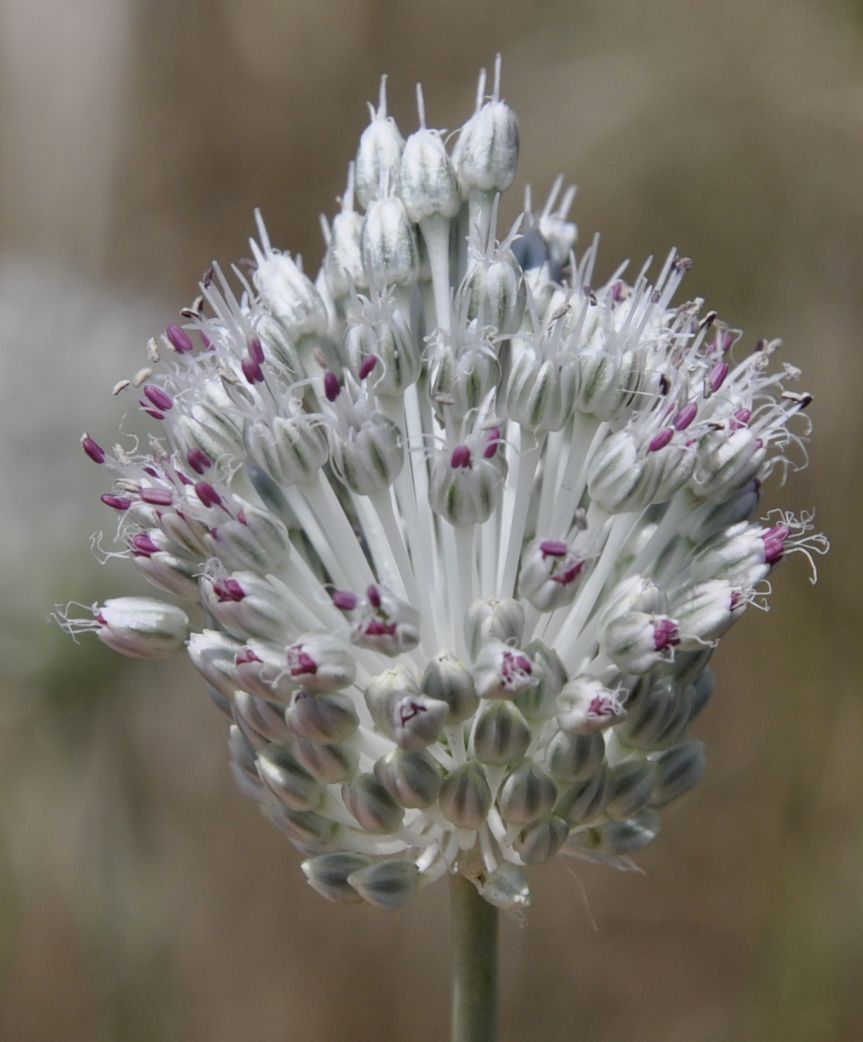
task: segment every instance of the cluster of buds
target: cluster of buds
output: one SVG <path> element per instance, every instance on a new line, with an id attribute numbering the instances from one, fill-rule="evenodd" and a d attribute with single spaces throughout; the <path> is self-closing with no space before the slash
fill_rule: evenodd
<path id="1" fill-rule="evenodd" d="M 797 370 L 772 366 L 779 344 L 762 340 L 747 354 L 739 334 L 696 300 L 672 303 L 690 262 L 672 253 L 653 280 L 647 266 L 628 281 L 622 266 L 605 285 L 594 284 L 595 243 L 581 253 L 559 183 L 540 213 L 527 208 L 511 230 L 498 228 L 499 197 L 514 180 L 520 138 L 516 116 L 501 97 L 498 65 L 490 94 L 481 76 L 474 113 L 454 136 L 427 127 L 419 93 L 419 128 L 405 139 L 388 113 L 384 86 L 351 166 L 339 214 L 324 223 L 325 255 L 315 278 L 273 245 L 259 216 L 252 275 L 211 268 L 194 303 L 149 348 L 148 367 L 115 390 L 138 389 L 140 407 L 158 428 L 145 446 L 109 451 L 85 434 L 85 455 L 114 476 L 102 502 L 116 517 L 119 550 L 160 590 L 203 607 L 204 626 L 192 633 L 184 610 L 159 600 L 130 596 L 95 606 L 87 619 L 59 613 L 69 631 L 90 630 L 119 653 L 156 659 L 185 647 L 229 722 L 229 759 L 239 786 L 304 854 L 303 870 L 313 888 L 328 899 L 397 908 L 435 879 L 461 872 L 496 906 L 520 906 L 529 899 L 526 868 L 563 853 L 620 863 L 657 836 L 660 808 L 695 786 L 704 768 L 703 748 L 688 732 L 713 690 L 708 664 L 718 640 L 751 603 L 763 604 L 769 574 L 786 551 L 822 551 L 808 516 L 753 520 L 763 480 L 796 465 L 806 438 L 808 396 L 787 389 Z"/>

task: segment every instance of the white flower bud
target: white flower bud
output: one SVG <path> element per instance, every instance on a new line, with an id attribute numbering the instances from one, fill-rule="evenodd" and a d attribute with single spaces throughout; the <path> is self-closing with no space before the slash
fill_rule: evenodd
<path id="1" fill-rule="evenodd" d="M 188 653 L 194 665 L 211 686 L 228 699 L 233 697 L 235 689 L 239 686 L 235 674 L 235 657 L 242 645 L 237 641 L 218 631 L 206 630 L 190 634 L 188 643 Z"/>
<path id="2" fill-rule="evenodd" d="M 696 785 L 701 778 L 706 767 L 706 762 L 703 743 L 699 741 L 688 741 L 660 754 L 655 761 L 656 777 L 650 803 L 653 808 L 660 808 L 680 797 Z"/>
<path id="3" fill-rule="evenodd" d="M 588 490 L 591 497 L 608 513 L 620 513 L 644 508 L 653 501 L 659 483 L 660 473 L 639 456 L 637 440 L 629 430 L 622 430 L 608 436 L 591 460 L 588 473 Z"/>
<path id="4" fill-rule="evenodd" d="M 122 597 L 107 600 L 103 605 L 94 608 L 94 624 L 83 623 L 78 627 L 73 623 L 68 623 L 72 628 L 93 628 L 101 641 L 114 650 L 129 657 L 155 659 L 167 658 L 183 648 L 188 635 L 188 617 L 183 611 L 175 606 L 153 599 L 141 597 Z"/>
<path id="5" fill-rule="evenodd" d="M 588 560 L 562 540 L 535 540 L 523 553 L 518 589 L 519 595 L 526 598 L 538 611 L 548 612 L 571 603 L 574 599 Z"/>
<path id="6" fill-rule="evenodd" d="M 200 560 L 191 559 L 173 552 L 174 544 L 161 529 L 152 529 L 148 532 L 139 532 L 131 537 L 128 544 L 135 564 L 151 584 L 164 591 L 186 599 L 197 600 L 198 594 L 198 578 L 201 572 Z"/>
<path id="7" fill-rule="evenodd" d="M 492 804 L 492 797 L 484 769 L 477 761 L 471 760 L 450 772 L 443 781 L 439 796 L 439 805 L 441 812 L 448 821 L 461 828 L 476 829 L 483 824 Z"/>
<path id="8" fill-rule="evenodd" d="M 392 709 L 390 733 L 400 748 L 407 750 L 418 750 L 424 748 L 437 740 L 447 719 L 448 707 L 446 703 L 420 694 L 406 694 L 395 702 Z"/>
<path id="9" fill-rule="evenodd" d="M 604 810 L 610 791 L 607 771 L 603 769 L 593 776 L 577 783 L 562 793 L 555 808 L 555 813 L 571 825 L 580 824 L 594 819 Z"/>
<path id="10" fill-rule="evenodd" d="M 313 480 L 327 460 L 329 453 L 326 436 L 320 425 L 301 411 L 289 418 L 276 416 L 269 420 L 259 420 L 245 425 L 244 442 L 250 457 L 278 484 L 288 486 L 307 483 Z"/>
<path id="11" fill-rule="evenodd" d="M 378 285 L 409 285 L 417 279 L 418 252 L 415 234 L 402 201 L 396 195 L 370 201 L 363 223 L 361 234 L 361 251 L 365 267 L 371 280 Z"/>
<path id="12" fill-rule="evenodd" d="M 262 310 L 254 323 L 254 331 L 260 343 L 266 362 L 278 372 L 289 380 L 296 380 L 303 377 L 304 371 L 296 345 L 286 329 L 271 313 Z"/>
<path id="13" fill-rule="evenodd" d="M 269 580 L 251 572 L 238 572 L 232 575 L 220 577 L 205 576 L 200 579 L 201 600 L 206 609 L 231 635 L 244 639 L 252 637 L 280 642 L 287 633 L 288 608 L 283 595 Z"/>
<path id="14" fill-rule="evenodd" d="M 320 804 L 325 790 L 322 783 L 303 770 L 295 760 L 286 746 L 271 744 L 258 750 L 256 760 L 258 772 L 262 781 L 276 798 L 289 809 L 298 811 L 313 810 Z"/>
<path id="15" fill-rule="evenodd" d="M 334 299 L 338 301 L 348 296 L 353 288 L 366 288 L 366 278 L 363 266 L 361 247 L 362 216 L 352 209 L 344 209 L 333 218 L 328 246 L 323 265 L 327 285 Z"/>
<path id="16" fill-rule="evenodd" d="M 342 481 L 355 493 L 361 495 L 373 495 L 387 490 L 401 471 L 404 463 L 404 452 L 401 433 L 396 425 L 380 413 L 374 411 L 345 437 L 333 430 L 330 442 L 330 448 L 333 466 Z"/>
<path id="17" fill-rule="evenodd" d="M 433 510 L 455 526 L 463 526 L 483 523 L 491 514 L 499 498 L 506 475 L 506 464 L 497 439 L 490 440 L 482 452 L 475 452 L 465 443 L 450 451 L 446 450 L 435 455 L 432 461 L 429 492 L 429 503 Z"/>
<path id="18" fill-rule="evenodd" d="M 295 736 L 291 748 L 297 762 L 311 775 L 321 781 L 328 784 L 338 783 L 347 781 L 355 775 L 358 769 L 359 753 L 349 746 L 333 744 L 324 745 L 306 738 Z"/>
<path id="19" fill-rule="evenodd" d="M 758 475 L 766 456 L 766 448 L 762 440 L 747 426 L 729 432 L 725 430 L 711 431 L 699 441 L 696 454 L 697 462 L 689 487 L 698 498 L 725 500 L 748 485 Z"/>
<path id="20" fill-rule="evenodd" d="M 515 763 L 525 755 L 531 740 L 531 730 L 521 713 L 512 703 L 504 701 L 487 701 L 481 707 L 477 715 L 473 735 L 473 744 L 475 755 L 479 761 L 497 766 Z"/>
<path id="21" fill-rule="evenodd" d="M 730 527 L 713 538 L 710 543 L 694 556 L 688 570 L 690 576 L 696 580 L 711 580 L 722 579 L 744 589 L 750 589 L 767 576 L 773 563 L 777 558 L 769 553 L 764 538 L 765 530 L 757 525 L 750 525 L 744 521 Z"/>
<path id="22" fill-rule="evenodd" d="M 511 185 L 515 177 L 519 147 L 518 121 L 514 112 L 502 101 L 494 99 L 481 106 L 461 129 L 453 153 L 453 162 L 463 194 L 467 195 L 472 188 L 485 192 L 502 192 Z"/>
<path id="23" fill-rule="evenodd" d="M 484 646 L 490 641 L 512 645 L 520 643 L 524 634 L 525 616 L 524 607 L 517 600 L 510 598 L 504 599 L 489 598 L 473 600 L 465 615 L 464 626 L 465 640 L 471 658 L 476 660 Z"/>
<path id="24" fill-rule="evenodd" d="M 543 433 L 562 430 L 572 414 L 575 403 L 577 370 L 568 358 L 561 362 L 544 358 L 526 344 L 519 344 L 513 340 L 513 357 L 507 389 L 507 405 L 510 416 L 528 430 Z"/>
<path id="25" fill-rule="evenodd" d="M 423 750 L 413 750 L 397 749 L 375 762 L 374 775 L 398 804 L 406 808 L 427 808 L 437 801 L 442 782 L 442 775 L 440 766 L 430 754 Z"/>
<path id="26" fill-rule="evenodd" d="M 323 897 L 333 902 L 347 904 L 360 902 L 362 898 L 358 891 L 347 882 L 349 876 L 371 865 L 371 860 L 367 856 L 348 852 L 333 852 L 319 855 L 306 860 L 300 865 L 311 887 Z"/>
<path id="27" fill-rule="evenodd" d="M 342 786 L 342 797 L 348 809 L 363 830 L 373 834 L 388 834 L 397 830 L 401 824 L 405 812 L 403 807 L 398 805 L 383 785 L 370 773 L 362 773 Z"/>
<path id="28" fill-rule="evenodd" d="M 366 687 L 364 693 L 366 703 L 377 728 L 389 737 L 393 739 L 394 708 L 405 697 L 421 695 L 415 680 L 409 669 L 401 664 L 397 665 L 373 677 Z"/>
<path id="29" fill-rule="evenodd" d="M 264 808 L 267 815 L 276 827 L 305 853 L 311 850 L 325 850 L 331 846 L 337 829 L 336 822 L 313 811 L 294 811 L 275 800 L 267 800 Z"/>
<path id="30" fill-rule="evenodd" d="M 480 325 L 491 324 L 502 334 L 511 335 L 518 330 L 525 310 L 526 294 L 522 270 L 510 248 L 498 252 L 491 260 L 483 259 L 475 263 L 469 270 L 460 292 L 467 301 L 467 320 L 476 320 Z"/>
<path id="31" fill-rule="evenodd" d="M 630 747 L 647 750 L 660 748 L 680 738 L 689 721 L 691 704 L 691 688 L 681 687 L 669 676 L 652 681 L 646 678 L 635 685 L 627 700 L 627 717 L 614 732 L 620 740 Z"/>
<path id="32" fill-rule="evenodd" d="M 234 659 L 234 670 L 235 686 L 258 698 L 287 705 L 291 700 L 299 685 L 287 665 L 284 646 L 253 639 L 238 647 Z"/>
<path id="33" fill-rule="evenodd" d="M 555 815 L 531 824 L 524 828 L 513 845 L 525 863 L 531 865 L 544 863 L 552 859 L 560 850 L 570 833 L 570 825 L 562 818 Z"/>
<path id="34" fill-rule="evenodd" d="M 680 627 L 681 637 L 680 646 L 682 650 L 699 650 L 705 643 L 717 641 L 733 624 L 745 610 L 747 602 L 741 591 L 724 580 L 714 580 L 695 584 L 681 591 L 672 597 L 672 611 Z"/>
<path id="35" fill-rule="evenodd" d="M 270 251 L 265 254 L 258 251 L 258 265 L 254 275 L 254 282 L 263 303 L 291 337 L 296 338 L 309 335 L 320 335 L 326 333 L 328 322 L 326 306 L 314 284 L 288 255 Z"/>
<path id="36" fill-rule="evenodd" d="M 610 817 L 617 819 L 628 819 L 640 811 L 647 803 L 653 788 L 655 776 L 654 764 L 641 760 L 626 760 L 609 769 L 609 778 L 610 794 L 604 812 Z"/>
<path id="37" fill-rule="evenodd" d="M 623 673 L 632 674 L 646 673 L 655 665 L 673 657 L 673 649 L 680 643 L 679 628 L 676 621 L 666 616 L 659 616 L 635 611 L 621 615 L 612 620 L 605 629 L 602 640 L 605 651 Z"/>
<path id="38" fill-rule="evenodd" d="M 514 700 L 516 705 L 526 718 L 536 722 L 549 719 L 555 712 L 555 700 L 567 680 L 567 672 L 559 654 L 539 640 L 533 640 L 526 649 L 527 654 L 538 667 L 539 683 L 519 693 Z"/>
<path id="39" fill-rule="evenodd" d="M 267 510 L 244 503 L 235 518 L 229 518 L 208 534 L 207 541 L 211 553 L 219 559 L 226 568 L 232 571 L 260 571 L 265 573 L 277 571 L 289 559 L 291 544 L 287 529 L 280 519 Z"/>
<path id="40" fill-rule="evenodd" d="M 423 692 L 432 698 L 445 702 L 448 707 L 448 723 L 457 723 L 469 719 L 477 708 L 479 701 L 471 673 L 460 661 L 448 652 L 441 652 L 428 663 L 420 685 Z"/>
<path id="41" fill-rule="evenodd" d="M 646 809 L 631 820 L 610 822 L 572 833 L 567 846 L 575 850 L 587 852 L 594 851 L 601 855 L 617 856 L 630 854 L 642 849 L 654 840 L 659 833 L 660 825 L 659 816 L 652 810 Z"/>
<path id="42" fill-rule="evenodd" d="M 401 157 L 404 141 L 393 119 L 387 115 L 385 80 L 381 83 L 381 95 L 380 104 L 369 125 L 362 133 L 354 166 L 355 188 L 357 199 L 364 208 L 386 191 L 395 193 L 399 191 Z"/>
<path id="43" fill-rule="evenodd" d="M 510 862 L 502 862 L 495 870 L 486 876 L 478 888 L 481 895 L 487 902 L 498 908 L 505 909 L 523 908 L 528 906 L 531 900 L 529 887 L 523 870 Z"/>
<path id="44" fill-rule="evenodd" d="M 759 486 L 757 481 L 753 480 L 730 498 L 724 501 L 693 501 L 693 506 L 684 519 L 681 525 L 681 533 L 697 545 L 703 544 L 740 522 L 747 521 L 751 518 L 759 502 Z"/>
<path id="45" fill-rule="evenodd" d="M 401 158 L 401 179 L 400 194 L 410 221 L 416 223 L 431 217 L 454 218 L 462 205 L 455 173 L 439 132 L 423 127 L 408 137 Z"/>
<path id="46" fill-rule="evenodd" d="M 558 783 L 569 784 L 590 778 L 600 770 L 605 758 L 605 742 L 600 734 L 577 734 L 571 735 L 563 731 L 558 731 L 549 743 L 546 763 L 549 774 Z"/>
<path id="47" fill-rule="evenodd" d="M 640 575 L 632 575 L 620 582 L 610 591 L 597 618 L 600 631 L 604 630 L 614 618 L 632 612 L 645 612 L 649 614 L 664 614 L 670 609 L 667 594 L 650 578 Z"/>
<path id="48" fill-rule="evenodd" d="M 625 712 L 618 693 L 607 688 L 596 678 L 588 674 L 583 674 L 570 681 L 561 691 L 557 700 L 557 722 L 562 730 L 572 734 L 593 734 L 606 729 L 620 722 Z"/>
<path id="49" fill-rule="evenodd" d="M 281 708 L 241 690 L 236 690 L 231 701 L 231 710 L 234 720 L 248 740 L 256 749 L 268 744 L 284 745 L 291 737 L 284 718 L 284 712 Z"/>
<path id="50" fill-rule="evenodd" d="M 541 768 L 530 760 L 524 760 L 511 770 L 501 788 L 497 802 L 502 819 L 508 824 L 526 825 L 546 816 L 551 810 L 557 798 L 557 786 Z"/>
<path id="51" fill-rule="evenodd" d="M 340 693 L 317 696 L 310 694 L 306 691 L 300 689 L 286 712 L 286 721 L 292 732 L 301 737 L 326 745 L 343 743 L 355 733 L 359 726 L 359 720 L 350 698 Z"/>
<path id="52" fill-rule="evenodd" d="M 402 395 L 406 388 L 416 381 L 421 371 L 421 355 L 418 343 L 410 328 L 404 315 L 397 310 L 374 323 L 361 319 L 348 326 L 344 346 L 349 366 L 357 379 L 366 379 L 377 396 L 392 397 Z M 369 374 L 363 375 L 370 365 Z"/>
<path id="53" fill-rule="evenodd" d="M 484 401 L 497 387 L 500 377 L 500 364 L 496 353 L 486 344 L 468 346 L 456 351 L 451 345 L 443 344 L 435 351 L 430 371 L 429 390 L 438 419 L 445 426 L 447 413 L 463 419 L 471 410 L 479 409 Z"/>
<path id="54" fill-rule="evenodd" d="M 416 895 L 419 879 L 419 872 L 415 864 L 410 861 L 387 860 L 373 864 L 366 868 L 353 872 L 348 878 L 349 884 L 369 903 L 377 907 L 388 910 L 398 910 L 405 906 Z"/>

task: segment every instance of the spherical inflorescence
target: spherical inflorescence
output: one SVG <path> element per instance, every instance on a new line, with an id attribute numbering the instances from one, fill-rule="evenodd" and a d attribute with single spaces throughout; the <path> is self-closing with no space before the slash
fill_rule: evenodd
<path id="1" fill-rule="evenodd" d="M 85 434 L 83 451 L 117 477 L 102 501 L 118 516 L 118 540 L 150 584 L 202 608 L 193 633 L 184 610 L 159 600 L 127 596 L 93 608 L 92 619 L 64 619 L 69 630 L 89 629 L 122 654 L 161 658 L 185 647 L 230 722 L 229 755 L 238 784 L 306 856 L 303 868 L 311 885 L 328 899 L 400 907 L 420 888 L 450 872 L 462 872 L 492 904 L 517 907 L 529 899 L 525 868 L 563 852 L 619 862 L 657 836 L 660 808 L 694 786 L 705 767 L 702 745 L 688 731 L 714 687 L 707 665 L 718 639 L 752 602 L 762 603 L 768 573 L 788 549 L 821 550 L 808 516 L 753 521 L 763 480 L 793 465 L 807 433 L 806 396 L 785 389 L 798 372 L 771 366 L 779 342 L 762 341 L 744 354 L 739 334 L 696 300 L 672 303 L 689 262 L 673 253 L 652 282 L 648 265 L 629 282 L 622 267 L 605 285 L 593 285 L 596 244 L 578 254 L 568 194 L 557 184 L 541 213 L 528 207 L 508 234 L 498 234 L 498 197 L 514 180 L 519 141 L 516 117 L 500 96 L 498 68 L 490 97 L 481 78 L 475 110 L 448 149 L 443 132 L 427 128 L 420 94 L 420 128 L 404 140 L 382 97 L 361 137 L 339 213 L 323 224 L 327 250 L 316 278 L 272 245 L 259 217 L 252 276 L 211 268 L 193 305 L 149 349 L 149 366 L 116 390 L 139 394 L 140 407 L 159 427 L 146 446 L 110 453 Z"/>

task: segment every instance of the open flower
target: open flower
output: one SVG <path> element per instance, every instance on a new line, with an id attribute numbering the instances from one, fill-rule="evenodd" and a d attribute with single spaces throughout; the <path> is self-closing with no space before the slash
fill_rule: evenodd
<path id="1" fill-rule="evenodd" d="M 596 282 L 596 244 L 581 251 L 558 183 L 540 213 L 528 207 L 511 229 L 499 228 L 499 196 L 514 180 L 519 143 L 517 117 L 501 98 L 498 73 L 489 97 L 482 77 L 474 112 L 453 139 L 427 126 L 421 94 L 418 129 L 405 139 L 388 113 L 384 91 L 359 144 L 338 215 L 324 225 L 326 253 L 315 277 L 273 246 L 259 215 L 252 276 L 210 269 L 192 306 L 149 347 L 148 368 L 116 389 L 137 398 L 157 428 L 145 446 L 110 451 L 85 434 L 83 452 L 114 478 L 102 501 L 115 514 L 122 551 L 159 590 L 202 605 L 206 622 L 193 634 L 181 609 L 146 598 L 122 598 L 94 608 L 90 619 L 62 618 L 69 631 L 88 629 L 123 654 L 160 657 L 184 646 L 230 721 L 230 756 L 238 784 L 304 854 L 307 880 L 324 897 L 394 908 L 446 873 L 462 873 L 494 905 L 521 905 L 529 898 L 524 868 L 563 853 L 617 860 L 650 842 L 659 831 L 658 809 L 699 781 L 704 750 L 687 732 L 713 690 L 707 665 L 717 641 L 751 602 L 762 603 L 768 574 L 788 550 L 822 551 L 808 516 L 753 521 L 763 480 L 802 461 L 810 396 L 788 389 L 799 373 L 775 363 L 779 341 L 760 341 L 746 352 L 738 332 L 696 300 L 674 302 L 690 261 L 672 252 L 658 271 Z"/>

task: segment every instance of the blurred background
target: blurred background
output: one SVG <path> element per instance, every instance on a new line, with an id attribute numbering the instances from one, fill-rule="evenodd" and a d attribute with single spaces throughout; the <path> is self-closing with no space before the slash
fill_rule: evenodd
<path id="1" fill-rule="evenodd" d="M 639 857 L 644 876 L 560 861 L 534 872 L 535 901 L 525 920 L 503 917 L 503 1041 L 855 1042 L 863 1036 L 863 780 L 860 636 L 861 395 L 861 247 L 863 227 L 863 6 L 851 0 L 614 0 L 425 0 L 75 0 L 0 0 L 0 489 L 0 1015 L 0 1038 L 16 1042 L 334 1042 L 431 1042 L 447 1035 L 446 887 L 435 887 L 400 914 L 327 905 L 303 883 L 298 856 L 234 789 L 226 766 L 224 726 L 188 662 L 135 666 L 92 640 L 77 647 L 44 620 L 53 602 L 147 591 L 121 561 L 100 569 L 86 539 L 103 522 L 100 476 L 76 446 L 82 429 L 109 444 L 124 411 L 109 388 L 143 363 L 143 344 L 188 302 L 209 260 L 243 256 L 255 206 L 263 207 L 274 242 L 319 263 L 318 212 L 332 212 L 381 73 L 389 72 L 391 106 L 405 134 L 415 127 L 414 82 L 423 81 L 430 124 L 456 128 L 472 110 L 477 70 L 504 52 L 504 93 L 522 120 L 521 176 L 542 197 L 558 171 L 579 183 L 575 212 L 582 242 L 602 231 L 600 274 L 675 245 L 697 262 L 686 286 L 754 339 L 779 335 L 815 397 L 812 468 L 769 493 L 765 506 L 813 507 L 834 545 L 814 588 L 799 554 L 776 571 L 770 617 L 754 612 L 724 642 L 716 661 L 720 690 L 696 730 L 707 742 L 711 768 L 699 789 L 666 812 L 661 840 Z"/>

